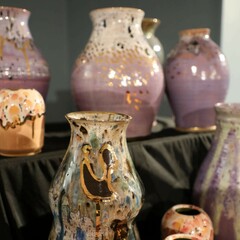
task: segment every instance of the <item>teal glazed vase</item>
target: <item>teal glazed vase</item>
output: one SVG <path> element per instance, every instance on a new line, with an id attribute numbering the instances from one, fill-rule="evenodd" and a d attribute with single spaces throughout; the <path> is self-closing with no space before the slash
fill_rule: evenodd
<path id="1" fill-rule="evenodd" d="M 126 129 L 131 118 L 128 115 L 105 112 L 74 112 L 66 115 L 71 127 L 71 138 L 68 149 L 52 183 L 49 192 L 50 204 L 54 219 L 53 226 L 49 238 L 51 240 L 111 240 L 136 239 L 133 230 L 133 222 L 142 207 L 143 201 L 143 187 L 137 174 L 132 160 L 129 153 L 126 140 Z"/>
<path id="2" fill-rule="evenodd" d="M 212 131 L 216 129 L 215 122 L 216 115 L 214 109 L 214 105 L 219 102 L 224 102 L 227 94 L 229 83 L 229 71 L 226 59 L 219 47 L 210 37 L 210 29 L 206 28 L 196 28 L 192 29 L 187 29 L 179 32 L 179 40 L 175 47 L 169 52 L 165 65 L 166 92 L 174 115 L 176 128 L 181 131 L 192 132 Z"/>
<path id="3" fill-rule="evenodd" d="M 28 21 L 31 13 L 26 9 L 11 7 L 0 6 L 0 89 L 8 89 L 12 90 L 25 89 L 36 89 L 46 100 L 50 79 L 50 74 L 48 64 L 35 44 L 29 28 Z"/>
<path id="4" fill-rule="evenodd" d="M 127 137 L 129 138 L 146 136 L 151 134 L 152 126 L 155 118 L 159 110 L 164 90 L 164 83 L 162 66 L 156 54 L 150 46 L 144 36 L 141 25 L 144 13 L 141 9 L 118 7 L 97 9 L 90 12 L 90 16 L 93 23 L 93 29 L 89 40 L 85 48 L 78 57 L 73 68 L 71 80 L 71 88 L 74 101 L 78 110 L 85 111 L 110 111 L 123 113 L 132 116 L 132 119 L 127 130 Z"/>
<path id="5" fill-rule="evenodd" d="M 217 127 L 211 147 L 201 167 L 200 168 L 194 185 L 193 198 L 194 203 L 198 205 L 206 211 L 212 220 L 215 234 L 215 240 L 229 239 L 234 240 L 240 240 L 240 227 L 239 223 L 240 213 L 240 197 L 240 146 L 240 103 L 220 103 L 215 106 L 217 117 L 216 123 Z"/>

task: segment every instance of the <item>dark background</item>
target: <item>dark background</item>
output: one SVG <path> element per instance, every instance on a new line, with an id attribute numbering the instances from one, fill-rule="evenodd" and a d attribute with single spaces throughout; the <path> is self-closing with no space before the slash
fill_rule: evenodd
<path id="1" fill-rule="evenodd" d="M 52 76 L 48 95 L 46 103 L 47 107 L 46 118 L 47 122 L 61 122 L 65 121 L 64 116 L 68 112 L 76 110 L 73 101 L 70 90 L 70 85 L 71 71 L 75 60 L 84 47 L 90 35 L 92 28 L 91 22 L 89 16 L 90 11 L 97 8 L 121 6 L 140 8 L 145 11 L 145 17 L 155 17 L 160 19 L 161 23 L 155 34 L 162 43 L 166 55 L 178 40 L 178 32 L 183 29 L 207 27 L 211 29 L 211 38 L 218 44 L 220 44 L 221 14 L 222 0 L 123 0 L 33 0 L 29 1 L 23 0 L 8 0 L 1 1 L 1 5 L 19 7 L 28 9 L 32 13 L 29 22 L 30 29 L 36 44 L 48 62 Z M 159 110 L 159 116 L 171 116 L 171 111 L 166 96 L 165 96 Z"/>

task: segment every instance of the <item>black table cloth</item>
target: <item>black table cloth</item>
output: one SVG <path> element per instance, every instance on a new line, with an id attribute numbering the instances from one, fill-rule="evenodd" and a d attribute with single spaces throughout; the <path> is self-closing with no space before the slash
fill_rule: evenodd
<path id="1" fill-rule="evenodd" d="M 142 180 L 145 187 L 145 199 L 143 207 L 136 219 L 137 226 L 142 240 L 156 239 L 160 239 L 160 227 L 161 219 L 165 211 L 174 204 L 181 203 L 191 203 L 191 194 L 194 181 L 198 170 L 211 145 L 213 133 L 181 133 L 176 131 L 172 128 L 165 128 L 160 131 L 156 132 L 145 138 L 132 139 L 128 141 L 128 147 L 138 173 Z M 1 157 L 0 160 L 0 239 L 3 240 L 43 240 L 48 239 L 48 235 L 50 231 L 52 222 L 52 216 L 49 205 L 48 196 L 48 192 L 50 184 L 62 160 L 68 146 L 70 130 L 67 124 L 47 125 L 45 137 L 45 144 L 42 153 L 34 156 L 13 158 Z"/>

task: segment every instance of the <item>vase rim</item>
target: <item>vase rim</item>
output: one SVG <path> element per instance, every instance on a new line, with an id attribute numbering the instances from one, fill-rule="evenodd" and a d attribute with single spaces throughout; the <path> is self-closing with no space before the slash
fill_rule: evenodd
<path id="1" fill-rule="evenodd" d="M 203 210 L 197 206 L 196 206 L 192 204 L 176 204 L 178 205 L 174 205 L 172 208 L 175 212 L 181 215 L 184 215 L 176 210 L 183 209 L 187 209 L 196 210 L 200 213 L 198 214 L 202 213 Z"/>
<path id="2" fill-rule="evenodd" d="M 166 237 L 164 240 L 176 240 L 180 239 L 178 240 L 187 239 L 191 240 L 193 239 L 198 240 L 199 238 L 197 236 L 185 233 L 174 233 L 176 234 L 172 234 Z"/>
<path id="3" fill-rule="evenodd" d="M 161 20 L 157 18 L 144 17 L 143 21 L 145 21 L 151 23 L 159 23 L 160 25 L 161 21 Z"/>
<path id="4" fill-rule="evenodd" d="M 107 11 L 111 12 L 112 10 L 125 11 L 132 11 L 136 12 L 137 11 L 143 14 L 145 14 L 145 13 L 142 9 L 138 8 L 130 7 L 108 7 L 104 8 L 99 8 L 91 10 L 90 13 L 91 14 L 95 12 L 100 12 L 102 11 L 109 12 Z"/>
<path id="5" fill-rule="evenodd" d="M 186 29 L 179 31 L 179 35 L 180 37 L 188 35 L 189 36 L 204 35 L 210 35 L 210 28 L 188 28 L 190 29 Z"/>
<path id="6" fill-rule="evenodd" d="M 22 12 L 30 14 L 31 12 L 28 10 L 24 8 L 15 7 L 9 6 L 0 6 L 0 11 L 5 10 L 13 10 L 18 12 Z"/>
<path id="7" fill-rule="evenodd" d="M 220 113 L 229 113 L 236 114 L 240 115 L 240 102 L 223 102 L 215 104 L 215 110 Z"/>
<path id="8" fill-rule="evenodd" d="M 65 116 L 67 120 L 72 120 L 84 122 L 93 122 L 102 123 L 106 122 L 125 123 L 129 122 L 132 118 L 132 117 L 126 114 L 122 113 L 115 112 L 99 111 L 78 111 L 74 112 L 71 112 L 66 114 Z M 99 116 L 99 117 L 96 116 L 100 115 Z M 115 116 L 116 118 L 113 117 Z"/>

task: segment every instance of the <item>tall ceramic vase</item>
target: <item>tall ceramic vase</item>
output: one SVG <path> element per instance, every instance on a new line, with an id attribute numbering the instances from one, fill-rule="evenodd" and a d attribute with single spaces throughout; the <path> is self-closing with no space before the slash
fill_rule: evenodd
<path id="1" fill-rule="evenodd" d="M 166 61 L 165 68 L 166 87 L 168 98 L 174 114 L 177 129 L 184 131 L 206 131 L 215 129 L 215 115 L 214 106 L 216 103 L 224 101 L 227 93 L 229 82 L 229 71 L 225 57 L 217 45 L 210 37 L 210 30 L 206 28 L 200 29 L 188 29 L 180 32 L 180 38 L 178 43 L 169 54 Z"/>
<path id="2" fill-rule="evenodd" d="M 74 100 L 79 110 L 90 110 L 122 112 L 133 117 L 127 131 L 127 137 L 135 137 L 144 136 L 150 134 L 154 119 L 157 114 L 162 97 L 164 84 L 162 68 L 158 58 L 147 42 L 142 31 L 141 24 L 144 14 L 141 9 L 116 7 L 93 10 L 90 14 L 93 24 L 93 30 L 90 38 L 84 50 L 77 59 L 72 74 L 72 79 L 71 83 Z"/>
<path id="3" fill-rule="evenodd" d="M 127 147 L 126 138 L 126 129 L 131 117 L 126 115 L 104 112 L 75 112 L 67 114 L 67 118 L 71 126 L 71 140 L 67 151 L 50 189 L 50 203 L 54 218 L 54 224 L 49 239 L 54 240 L 73 240 L 77 239 L 98 240 L 112 240 L 135 239 L 132 229 L 132 224 L 142 205 L 142 187 L 137 175 Z"/>
<path id="4" fill-rule="evenodd" d="M 220 103 L 216 105 L 217 119 L 217 127 L 214 139 L 211 148 L 200 169 L 194 185 L 194 202 L 202 207 L 209 215 L 213 223 L 216 240 L 228 239 L 235 240 L 240 240 L 240 227 L 239 223 L 240 213 L 240 206 L 239 201 L 240 197 L 240 154 L 239 156 L 240 148 L 240 103 Z"/>
<path id="5" fill-rule="evenodd" d="M 35 45 L 28 26 L 28 21 L 30 14 L 29 10 L 18 8 L 1 6 L 0 9 L 0 89 L 9 89 L 14 90 L 21 89 L 36 89 L 46 100 L 50 77 L 48 65 L 47 63 Z"/>
<path id="6" fill-rule="evenodd" d="M 159 39 L 156 37 L 155 33 L 157 29 L 160 24 L 160 20 L 156 18 L 144 18 L 142 22 L 142 26 L 143 32 L 148 42 L 152 48 L 155 52 L 158 57 L 162 65 L 164 62 L 164 51 L 163 46 Z"/>

